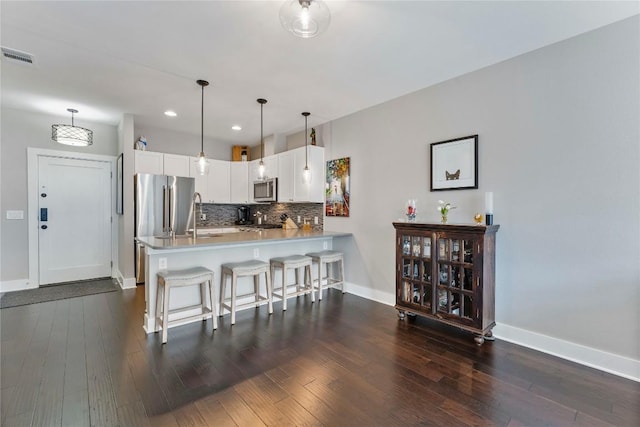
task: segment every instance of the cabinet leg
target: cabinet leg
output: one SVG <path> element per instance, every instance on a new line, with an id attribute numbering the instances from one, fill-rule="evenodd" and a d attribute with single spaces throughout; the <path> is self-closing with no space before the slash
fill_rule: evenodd
<path id="1" fill-rule="evenodd" d="M 401 310 L 398 310 L 398 316 L 400 320 L 404 320 L 405 316 L 405 311 Z"/>
<path id="2" fill-rule="evenodd" d="M 480 335 L 478 335 L 474 337 L 474 340 L 477 345 L 480 346 L 484 343 L 485 339 L 484 336 Z"/>
<path id="3" fill-rule="evenodd" d="M 488 331 L 484 336 L 485 340 L 490 341 L 495 341 L 495 337 L 493 335 L 492 331 Z"/>

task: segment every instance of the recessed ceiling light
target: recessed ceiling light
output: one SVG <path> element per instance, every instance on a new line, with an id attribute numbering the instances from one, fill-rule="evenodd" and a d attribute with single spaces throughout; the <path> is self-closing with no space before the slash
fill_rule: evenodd
<path id="1" fill-rule="evenodd" d="M 238 125 L 233 125 L 232 128 L 232 130 L 238 131 L 242 130 L 242 127 Z"/>
<path id="2" fill-rule="evenodd" d="M 171 110 L 168 110 L 164 112 L 165 115 L 171 117 L 176 117 L 177 115 L 177 113 Z"/>

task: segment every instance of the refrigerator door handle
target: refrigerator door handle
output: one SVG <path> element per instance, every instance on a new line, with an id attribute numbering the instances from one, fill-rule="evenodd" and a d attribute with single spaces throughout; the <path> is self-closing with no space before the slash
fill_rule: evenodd
<path id="1" fill-rule="evenodd" d="M 162 198 L 163 196 L 162 211 L 162 226 L 163 232 L 167 232 L 167 188 L 168 187 L 164 186 L 162 187 L 163 191 Z"/>
<path id="2" fill-rule="evenodd" d="M 168 231 L 172 234 L 174 230 L 173 228 L 174 224 L 173 212 L 172 208 L 173 208 L 172 204 L 173 200 L 173 187 L 170 186 L 168 189 L 168 221 L 169 221 L 168 225 L 169 229 Z"/>

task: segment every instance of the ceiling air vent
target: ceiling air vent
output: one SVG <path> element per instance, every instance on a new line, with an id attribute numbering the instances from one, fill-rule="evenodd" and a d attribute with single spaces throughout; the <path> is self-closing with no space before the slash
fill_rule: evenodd
<path id="1" fill-rule="evenodd" d="M 3 58 L 23 64 L 34 64 L 34 59 L 32 55 L 28 53 L 19 51 L 18 50 L 2 47 L 1 49 Z"/>

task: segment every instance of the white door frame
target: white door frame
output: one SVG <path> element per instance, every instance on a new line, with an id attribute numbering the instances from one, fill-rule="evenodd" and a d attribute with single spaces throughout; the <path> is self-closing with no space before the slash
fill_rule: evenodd
<path id="1" fill-rule="evenodd" d="M 116 183 L 117 179 L 114 179 L 116 164 L 116 156 L 102 155 L 45 149 L 35 148 L 27 148 L 28 174 L 27 190 L 28 194 L 28 224 L 29 258 L 29 283 L 40 286 L 39 267 L 39 263 L 38 216 L 38 184 L 39 174 L 38 161 L 39 157 L 52 157 L 109 162 L 111 171 L 111 202 L 110 215 L 112 219 L 111 224 L 111 234 L 112 248 L 111 253 L 113 264 L 111 270 L 111 276 L 114 277 L 114 272 L 117 271 L 118 249 L 118 244 L 117 221 L 113 219 L 116 214 L 115 210 L 116 202 Z"/>

